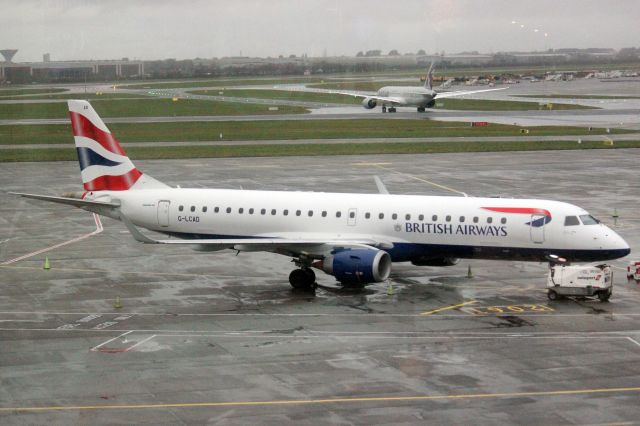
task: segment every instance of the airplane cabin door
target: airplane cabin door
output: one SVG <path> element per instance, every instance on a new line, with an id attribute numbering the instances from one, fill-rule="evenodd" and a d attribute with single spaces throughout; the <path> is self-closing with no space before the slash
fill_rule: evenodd
<path id="1" fill-rule="evenodd" d="M 545 242 L 545 216 L 540 214 L 531 214 L 530 230 L 530 234 L 532 242 L 540 244 Z"/>
<path id="2" fill-rule="evenodd" d="M 348 211 L 348 216 L 347 220 L 348 226 L 354 226 L 356 225 L 357 209 L 355 208 L 350 208 Z"/>
<path id="3" fill-rule="evenodd" d="M 169 227 L 169 211 L 170 201 L 166 200 L 162 200 L 158 202 L 157 210 L 157 214 L 158 224 L 163 227 Z"/>

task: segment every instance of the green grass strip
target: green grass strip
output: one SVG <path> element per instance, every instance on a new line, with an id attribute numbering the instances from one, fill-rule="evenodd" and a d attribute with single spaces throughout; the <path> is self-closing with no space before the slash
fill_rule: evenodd
<path id="1" fill-rule="evenodd" d="M 580 144 L 570 141 L 542 141 L 536 142 L 524 141 L 502 142 L 453 142 L 431 143 L 390 143 L 386 144 L 372 143 L 325 144 L 246 145 L 163 147 L 133 147 L 126 150 L 132 160 L 143 159 L 219 158 L 236 157 L 262 157 L 352 155 L 393 154 L 459 153 L 480 152 L 529 151 L 640 148 L 640 141 L 616 141 L 614 145 L 608 145 L 602 142 L 584 142 Z M 30 161 L 77 161 L 75 149 L 71 147 L 63 149 L 13 150 L 1 150 L 1 161 L 9 162 Z"/>

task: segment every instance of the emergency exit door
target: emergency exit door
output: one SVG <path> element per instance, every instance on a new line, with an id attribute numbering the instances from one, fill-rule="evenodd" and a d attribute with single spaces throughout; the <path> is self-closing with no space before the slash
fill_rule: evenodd
<path id="1" fill-rule="evenodd" d="M 545 239 L 545 228 L 546 216 L 541 214 L 531 214 L 530 230 L 530 234 L 532 242 L 537 243 L 544 243 Z"/>
<path id="2" fill-rule="evenodd" d="M 157 214 L 158 224 L 163 227 L 169 227 L 169 213 L 170 201 L 166 200 L 162 200 L 158 202 L 157 210 Z"/>

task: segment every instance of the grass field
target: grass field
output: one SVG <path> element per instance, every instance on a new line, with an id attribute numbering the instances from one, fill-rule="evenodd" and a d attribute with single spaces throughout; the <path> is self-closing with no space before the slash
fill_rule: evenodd
<path id="1" fill-rule="evenodd" d="M 207 91 L 209 90 L 200 90 L 188 92 L 198 95 L 224 96 L 233 97 L 253 98 L 298 101 L 325 103 L 358 104 L 361 102 L 361 98 L 354 97 L 346 95 L 297 91 L 258 89 L 229 89 L 222 91 L 222 95 L 219 90 Z"/>
<path id="2" fill-rule="evenodd" d="M 436 99 L 436 107 L 441 109 L 462 110 L 496 111 L 517 110 L 529 110 L 548 109 L 545 107 L 541 107 L 538 102 L 501 101 L 495 100 L 470 99 L 452 98 Z M 552 109 L 557 110 L 584 109 L 598 109 L 595 107 L 573 104 L 552 103 Z"/>
<path id="3" fill-rule="evenodd" d="M 237 86 L 291 84 L 301 83 L 306 84 L 317 83 L 323 80 L 318 77 L 288 77 L 284 76 L 280 78 L 250 79 L 225 79 L 203 80 L 191 80 L 171 82 L 150 82 L 146 83 L 118 85 L 119 88 L 130 89 L 162 89 L 185 88 L 210 87 L 228 87 Z"/>
<path id="4" fill-rule="evenodd" d="M 55 88 L 23 88 L 19 89 L 0 89 L 0 99 L 3 99 L 7 97 L 21 95 L 29 95 L 49 93 L 58 93 L 67 91 L 69 89 Z"/>
<path id="5" fill-rule="evenodd" d="M 94 92 L 85 93 L 83 92 L 78 92 L 74 93 L 56 93 L 50 94 L 46 93 L 35 95 L 0 97 L 0 100 L 43 99 L 43 100 L 56 99 L 64 100 L 65 99 L 83 99 L 88 100 L 111 99 L 125 98 L 130 99 L 136 98 L 141 99 L 147 99 L 149 96 L 142 94 L 115 92 L 105 92 L 98 94 Z"/>
<path id="6" fill-rule="evenodd" d="M 413 137 L 512 136 L 517 137 L 522 135 L 518 126 L 494 124 L 484 127 L 471 127 L 468 123 L 402 119 L 385 120 L 375 119 L 358 119 L 356 120 L 326 120 L 230 122 L 138 123 L 108 124 L 109 128 L 121 142 L 190 141 L 201 141 L 218 140 L 221 132 L 225 140 L 275 140 L 361 138 L 402 138 Z M 0 125 L 0 144 L 72 144 L 70 125 Z M 590 132 L 581 127 L 542 126 L 529 128 L 528 136 L 543 136 L 595 134 L 606 134 L 605 129 L 594 129 Z M 629 131 L 612 129 L 612 133 L 629 133 Z"/>
<path id="7" fill-rule="evenodd" d="M 532 151 L 539 150 L 572 150 L 597 149 L 640 148 L 640 141 L 619 141 L 613 146 L 605 145 L 601 142 L 584 142 L 578 146 L 576 142 L 562 141 L 544 141 L 538 142 L 515 141 L 511 142 L 456 142 L 434 143 L 398 143 L 380 144 L 370 143 L 326 144 L 257 145 L 229 146 L 142 147 L 127 148 L 127 153 L 134 161 L 138 159 L 218 158 L 227 157 L 307 156 L 327 155 L 409 154 L 472 152 Z M 2 150 L 2 161 L 14 162 L 23 161 L 77 161 L 75 148 L 61 149 L 23 150 Z"/>
<path id="8" fill-rule="evenodd" d="M 374 92 L 385 86 L 411 86 L 422 87 L 422 84 L 417 77 L 414 82 L 408 81 L 406 80 L 402 81 L 355 81 L 333 82 L 328 82 L 317 84 L 313 84 L 307 85 L 307 87 L 320 89 L 333 90 L 365 91 Z"/>
<path id="9" fill-rule="evenodd" d="M 101 117 L 128 117 L 173 116 L 236 115 L 269 114 L 298 113 L 305 113 L 309 110 L 300 107 L 282 106 L 276 111 L 270 111 L 266 105 L 242 103 L 208 101 L 204 100 L 186 100 L 182 99 L 176 102 L 166 98 L 152 98 L 148 99 L 114 100 L 96 100 L 91 103 Z M 26 119 L 49 118 L 68 118 L 67 104 L 63 103 L 4 104 L 0 110 L 0 119 Z"/>
<path id="10" fill-rule="evenodd" d="M 621 96 L 599 95 L 583 95 L 561 94 L 543 94 L 539 95 L 516 95 L 517 97 L 534 98 L 548 98 L 571 99 L 620 99 L 618 100 L 627 99 L 640 99 L 640 97 L 636 96 Z"/>

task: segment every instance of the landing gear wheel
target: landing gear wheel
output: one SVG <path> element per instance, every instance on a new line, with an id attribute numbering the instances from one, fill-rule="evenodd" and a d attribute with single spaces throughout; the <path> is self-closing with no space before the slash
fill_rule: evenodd
<path id="1" fill-rule="evenodd" d="M 609 299 L 611 295 L 611 291 L 604 291 L 599 293 L 598 294 L 598 298 L 600 301 L 601 302 L 608 302 Z"/>
<path id="2" fill-rule="evenodd" d="M 382 113 L 386 113 L 387 112 L 387 108 L 386 106 L 382 106 Z"/>
<path id="3" fill-rule="evenodd" d="M 419 112 L 425 112 L 425 108 L 423 107 L 418 107 L 417 110 Z"/>
<path id="4" fill-rule="evenodd" d="M 396 112 L 396 108 L 394 107 L 390 107 L 389 109 L 388 107 L 388 112 L 390 113 L 394 113 Z"/>
<path id="5" fill-rule="evenodd" d="M 295 289 L 312 289 L 316 287 L 315 280 L 315 274 L 312 269 L 306 268 L 293 270 L 290 274 L 289 279 L 291 286 Z"/>
<path id="6" fill-rule="evenodd" d="M 559 296 L 557 292 L 553 290 L 548 290 L 548 291 L 547 295 L 549 300 L 554 301 L 558 300 L 559 298 Z"/>

